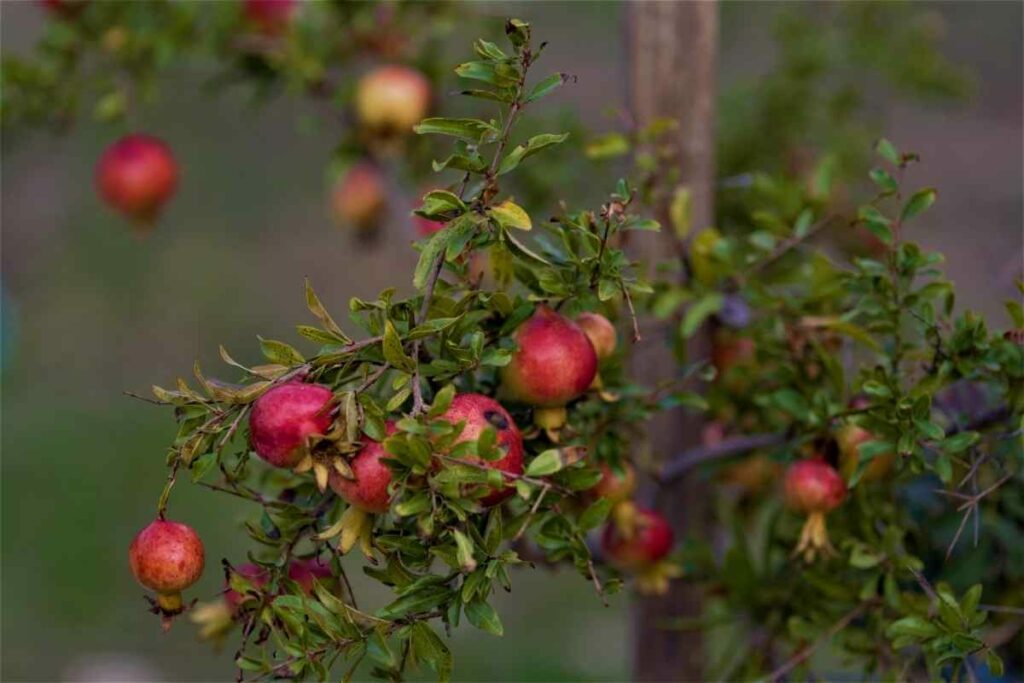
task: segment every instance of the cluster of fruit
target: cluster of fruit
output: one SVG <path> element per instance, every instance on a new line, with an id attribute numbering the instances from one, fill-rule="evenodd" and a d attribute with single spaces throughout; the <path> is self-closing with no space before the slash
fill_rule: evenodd
<path id="1" fill-rule="evenodd" d="M 142 234 L 151 230 L 165 205 L 174 196 L 179 184 L 180 168 L 169 145 L 157 136 L 137 132 L 121 137 L 104 151 L 96 167 L 96 186 L 101 199 L 112 208 L 126 216 Z M 361 77 L 355 89 L 353 109 L 366 150 L 397 143 L 412 132 L 412 127 L 428 113 L 431 100 L 431 85 L 426 76 L 414 68 L 399 63 L 374 67 Z M 387 208 L 388 182 L 379 166 L 368 153 L 364 159 L 353 164 L 338 178 L 330 194 L 331 211 L 339 224 L 352 226 L 361 234 L 366 234 L 379 224 Z M 278 40 L 294 19 L 300 3 L 296 0 L 242 0 L 243 14 L 247 27 L 269 40 Z M 49 0 L 43 4 L 57 15 L 71 19 L 84 3 L 65 0 Z M 418 218 L 417 229 L 421 236 L 439 226 Z"/>
<path id="2" fill-rule="evenodd" d="M 374 515 L 387 515 L 393 503 L 392 471 L 386 461 L 391 457 L 383 443 L 368 438 L 352 456 L 343 457 L 333 452 L 324 459 L 313 446 L 331 434 L 339 410 L 331 387 L 294 378 L 271 388 L 254 401 L 249 420 L 249 440 L 252 450 L 269 465 L 302 473 L 314 471 L 322 490 L 328 487 L 349 504 L 341 521 L 329 535 L 340 535 L 339 548 L 344 554 L 358 544 L 368 553 Z M 573 321 L 542 305 L 513 334 L 518 348 L 501 374 L 503 399 L 533 408 L 534 422 L 555 442 L 566 418 L 566 406 L 589 390 L 597 390 L 599 364 L 616 351 L 616 329 L 604 315 L 587 311 Z M 588 499 L 606 498 L 614 506 L 600 540 L 603 557 L 611 564 L 636 576 L 636 585 L 642 591 L 665 592 L 668 579 L 679 574 L 678 567 L 665 559 L 673 546 L 673 531 L 661 513 L 635 506 L 636 476 L 633 467 L 624 460 L 617 470 L 603 463 L 601 480 L 587 493 Z M 130 547 L 130 563 L 138 582 L 158 593 L 154 607 L 168 620 L 185 609 L 180 592 L 198 580 L 203 568 L 203 545 L 189 526 L 161 518 L 142 529 Z M 458 435 L 449 448 L 479 441 L 485 430 L 493 430 L 500 457 L 489 459 L 463 454 L 458 461 L 502 473 L 501 484 L 482 484 L 483 491 L 469 492 L 486 509 L 500 504 L 515 492 L 511 484 L 524 473 L 524 437 L 510 413 L 496 399 L 477 393 L 456 394 L 440 418 L 457 427 Z M 198 616 L 212 634 L 224 629 L 241 600 L 228 583 L 224 600 L 227 609 L 205 606 Z M 294 564 L 288 575 L 326 576 L 330 572 L 306 571 L 313 558 Z M 259 587 L 258 569 L 243 565 L 234 570 Z M 433 467 L 442 468 L 450 455 L 438 452 Z M 386 434 L 395 433 L 395 422 L 386 422 Z"/>

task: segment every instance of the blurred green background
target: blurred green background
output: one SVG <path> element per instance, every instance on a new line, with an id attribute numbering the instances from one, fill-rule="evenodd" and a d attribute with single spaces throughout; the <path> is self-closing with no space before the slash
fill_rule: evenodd
<path id="1" fill-rule="evenodd" d="M 343 311 L 350 296 L 367 296 L 405 280 L 414 261 L 411 223 L 395 210 L 382 240 L 368 249 L 331 224 L 324 191 L 332 135 L 299 123 L 318 114 L 313 107 L 289 99 L 255 110 L 239 95 L 210 98 L 198 92 L 204 69 L 192 64 L 175 75 L 158 106 L 143 112 L 141 127 L 168 139 L 184 169 L 179 192 L 154 234 L 141 241 L 99 203 L 91 182 L 94 160 L 120 130 L 82 122 L 61 138 L 38 132 L 2 140 L 2 468 L 0 504 L 3 680 L 225 680 L 233 676 L 229 653 L 213 654 L 183 621 L 162 637 L 128 570 L 125 553 L 131 536 L 151 518 L 164 475 L 164 450 L 176 431 L 169 412 L 124 396 L 124 389 L 146 394 L 150 384 L 169 384 L 198 358 L 206 368 L 218 367 L 217 344 L 224 343 L 241 362 L 256 361 L 256 334 L 293 339 L 292 325 L 306 320 L 301 281 L 308 276 L 329 308 Z M 974 71 L 977 87 L 971 103 L 941 107 L 894 105 L 880 87 L 869 109 L 900 148 L 918 150 L 925 162 L 913 178 L 941 189 L 932 217 L 913 237 L 945 253 L 961 306 L 978 309 L 1002 325 L 1001 304 L 1022 272 L 1021 3 L 964 3 L 928 5 L 949 57 Z M 499 600 L 507 635 L 501 640 L 464 628 L 456 636 L 456 677 L 463 680 L 623 680 L 629 669 L 628 598 L 620 595 L 605 609 L 577 574 L 521 571 L 512 594 Z M 578 75 L 578 83 L 560 93 L 552 106 L 571 108 L 594 127 L 607 128 L 606 108 L 622 105 L 626 94 L 622 4 L 614 3 L 533 3 L 515 8 L 549 44 L 546 65 Z M 220 588 L 219 558 L 240 558 L 247 544 L 237 524 L 248 512 L 242 503 L 183 484 L 175 490 L 171 513 L 193 525 L 207 542 L 209 571 L 191 594 L 209 600 Z M 724 85 L 755 78 L 772 65 L 771 19 L 784 5 L 732 2 L 722 7 L 721 74 Z M 46 17 L 34 2 L 4 2 L 0 5 L 4 51 L 29 50 Z M 483 4 L 476 10 L 497 16 L 509 8 Z"/>

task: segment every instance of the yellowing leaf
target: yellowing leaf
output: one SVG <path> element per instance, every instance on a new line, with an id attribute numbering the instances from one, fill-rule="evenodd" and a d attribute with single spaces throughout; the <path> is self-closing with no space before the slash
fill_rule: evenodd
<path id="1" fill-rule="evenodd" d="M 510 200 L 506 200 L 505 202 L 493 207 L 489 211 L 490 215 L 503 227 L 524 230 L 532 230 L 532 222 L 527 212 L 521 207 Z"/>

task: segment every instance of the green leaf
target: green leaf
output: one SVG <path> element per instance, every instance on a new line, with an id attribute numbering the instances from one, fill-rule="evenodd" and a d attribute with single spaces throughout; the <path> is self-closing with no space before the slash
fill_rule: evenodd
<path id="1" fill-rule="evenodd" d="M 925 188 L 912 195 L 902 209 L 901 216 L 901 221 L 907 221 L 922 213 L 932 206 L 936 200 L 937 194 L 936 190 L 932 188 Z"/>
<path id="2" fill-rule="evenodd" d="M 533 477 L 540 477 L 549 475 L 558 471 L 564 467 L 564 463 L 560 453 L 559 449 L 550 449 L 541 453 L 529 463 L 526 469 L 526 475 Z"/>
<path id="3" fill-rule="evenodd" d="M 458 196 L 451 192 L 444 190 L 432 190 L 423 197 L 423 205 L 416 213 L 428 218 L 443 217 L 455 214 L 457 215 L 466 212 L 466 205 Z"/>
<path id="4" fill-rule="evenodd" d="M 583 150 L 588 159 L 597 160 L 613 158 L 623 156 L 629 153 L 631 146 L 627 137 L 620 133 L 615 132 L 597 136 L 588 142 Z"/>
<path id="5" fill-rule="evenodd" d="M 887 635 L 891 638 L 899 636 L 907 636 L 918 639 L 925 639 L 933 637 L 940 633 L 939 627 L 923 618 L 915 616 L 909 616 L 898 620 L 890 625 L 887 630 Z"/>
<path id="6" fill-rule="evenodd" d="M 410 643 L 416 657 L 427 664 L 436 672 L 440 683 L 448 683 L 451 678 L 453 664 L 450 650 L 441 639 L 427 623 L 422 621 L 417 621 L 410 627 Z"/>
<path id="7" fill-rule="evenodd" d="M 465 606 L 465 614 L 470 623 L 477 628 L 493 635 L 499 636 L 503 636 L 503 627 L 499 617 L 495 610 L 484 599 L 476 599 Z"/>
<path id="8" fill-rule="evenodd" d="M 945 438 L 945 430 L 939 425 L 927 420 L 921 419 L 915 419 L 914 422 L 916 429 L 927 438 L 934 441 L 938 441 Z"/>
<path id="9" fill-rule="evenodd" d="M 385 331 L 383 337 L 382 351 L 385 359 L 394 367 L 407 372 L 415 371 L 416 365 L 415 361 L 406 354 L 403 347 L 401 339 L 396 329 L 390 320 L 385 320 Z"/>
<path id="10" fill-rule="evenodd" d="M 972 431 L 966 431 L 957 434 L 941 442 L 939 445 L 944 451 L 951 453 L 957 453 L 965 450 L 975 444 L 980 440 L 980 433 Z"/>
<path id="11" fill-rule="evenodd" d="M 882 138 L 876 144 L 875 150 L 880 156 L 894 165 L 899 165 L 900 161 L 900 155 L 896 148 L 889 140 Z"/>
<path id="12" fill-rule="evenodd" d="M 772 402 L 779 408 L 792 416 L 805 421 L 811 417 L 810 407 L 806 400 L 803 396 L 793 389 L 786 388 L 777 391 L 772 394 Z"/>
<path id="13" fill-rule="evenodd" d="M 580 516 L 578 524 L 582 530 L 588 531 L 597 527 L 603 523 L 608 516 L 613 506 L 613 501 L 608 498 L 600 498 L 589 506 Z"/>
<path id="14" fill-rule="evenodd" d="M 344 344 L 351 342 L 351 339 L 346 335 L 343 332 L 326 309 L 316 294 L 307 278 L 305 281 L 305 290 L 307 307 L 310 311 L 321 323 L 326 330 L 336 336 Z"/>
<path id="15" fill-rule="evenodd" d="M 432 609 L 444 602 L 452 595 L 451 590 L 446 585 L 426 585 L 420 590 L 404 595 L 378 611 L 377 616 L 383 619 L 394 619 L 408 614 L 421 612 Z"/>
<path id="16" fill-rule="evenodd" d="M 525 145 L 520 145 L 515 148 L 502 160 L 498 169 L 498 175 L 502 175 L 515 169 L 522 161 L 546 148 L 564 142 L 570 134 L 542 134 L 530 138 Z"/>
<path id="17" fill-rule="evenodd" d="M 509 64 L 491 61 L 471 61 L 457 65 L 454 70 L 456 74 L 463 78 L 480 81 L 503 88 L 511 88 L 516 86 L 519 80 L 519 69 Z"/>
<path id="18" fill-rule="evenodd" d="M 518 256 L 550 267 L 551 263 L 527 247 L 521 242 L 515 238 L 512 232 L 506 230 L 502 232 L 502 236 L 510 250 L 512 252 Z"/>
<path id="19" fill-rule="evenodd" d="M 545 96 L 567 82 L 569 78 L 568 74 L 560 73 L 555 73 L 545 78 L 537 83 L 526 98 L 527 103 L 535 101 Z"/>
<path id="20" fill-rule="evenodd" d="M 305 362 L 304 357 L 295 349 L 286 343 L 270 339 L 266 339 L 258 336 L 262 352 L 265 358 L 272 362 L 287 366 L 292 366 L 301 364 Z"/>
<path id="21" fill-rule="evenodd" d="M 521 207 L 509 199 L 499 204 L 488 209 L 488 213 L 502 228 L 511 229 L 516 229 L 528 231 L 532 229 L 532 222 L 528 213 Z"/>
<path id="22" fill-rule="evenodd" d="M 864 226 L 886 245 L 891 245 L 893 242 L 892 224 L 890 220 L 879 212 L 875 207 L 869 206 L 861 206 L 858 212 L 859 219 Z"/>
<path id="23" fill-rule="evenodd" d="M 869 176 L 874 183 L 882 190 L 887 193 L 895 193 L 898 189 L 898 185 L 895 179 L 888 172 L 881 168 L 875 168 L 870 171 Z"/>
<path id="24" fill-rule="evenodd" d="M 456 554 L 459 564 L 464 572 L 471 572 L 475 570 L 477 566 L 477 562 L 474 556 L 474 547 L 473 543 L 468 536 L 458 529 L 452 529 L 451 532 L 456 544 Z"/>
<path id="25" fill-rule="evenodd" d="M 433 134 L 451 136 L 475 144 L 480 142 L 483 137 L 489 133 L 496 135 L 500 132 L 486 122 L 476 119 L 465 118 L 461 119 L 451 118 L 426 118 L 412 129 L 418 134 Z"/>
<path id="26" fill-rule="evenodd" d="M 708 317 L 721 310 L 724 300 L 723 294 L 718 293 L 714 293 L 705 296 L 691 304 L 687 309 L 680 326 L 680 334 L 685 338 L 691 337 Z"/>

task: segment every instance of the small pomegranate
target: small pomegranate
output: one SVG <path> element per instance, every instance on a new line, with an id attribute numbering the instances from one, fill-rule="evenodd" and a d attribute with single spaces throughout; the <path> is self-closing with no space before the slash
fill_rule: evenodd
<path id="1" fill-rule="evenodd" d="M 164 205 L 175 192 L 178 181 L 178 166 L 169 148 L 163 141 L 151 136 L 140 134 L 133 134 L 120 139 L 105 150 L 96 167 L 96 182 L 100 196 L 106 203 L 143 227 L 148 227 L 155 221 Z"/>
<path id="2" fill-rule="evenodd" d="M 798 545 L 794 553 L 802 555 L 807 562 L 812 562 L 819 552 L 825 555 L 834 555 L 835 552 L 828 539 L 825 515 L 839 506 L 845 500 L 847 489 L 841 476 L 834 468 L 822 459 L 814 458 L 795 462 L 787 468 L 784 479 L 784 498 L 786 505 L 795 511 L 807 515 L 807 520 L 803 528 Z"/>
<path id="3" fill-rule="evenodd" d="M 244 578 L 257 589 L 261 589 L 269 580 L 269 575 L 266 569 L 257 565 L 250 563 L 245 563 L 233 568 L 233 572 Z M 244 595 L 239 593 L 230 587 L 230 581 L 227 581 L 224 596 L 224 600 L 232 614 L 236 613 L 241 605 L 249 596 Z"/>
<path id="4" fill-rule="evenodd" d="M 540 306 L 531 318 L 518 328 L 514 336 L 519 348 L 502 372 L 503 387 L 513 399 L 536 407 L 551 408 L 563 406 L 585 392 L 594 380 L 597 370 L 597 355 L 592 344 L 581 327 L 546 306 Z"/>
<path id="5" fill-rule="evenodd" d="M 155 591 L 157 595 L 156 604 L 165 616 L 172 616 L 183 611 L 181 592 L 196 582 L 201 576 L 204 566 L 204 547 L 198 535 L 191 527 L 184 524 L 167 520 L 159 519 L 151 523 L 136 535 L 129 548 L 129 560 L 132 573 L 140 584 Z"/>
<path id="6" fill-rule="evenodd" d="M 331 406 L 333 395 L 330 389 L 321 385 L 290 382 L 273 388 L 262 395 L 254 404 L 250 418 L 250 442 L 256 453 L 265 461 L 275 466 L 290 468 L 298 464 L 307 452 L 307 441 L 311 436 L 327 434 L 333 421 Z"/>
<path id="7" fill-rule="evenodd" d="M 483 430 L 489 426 L 495 429 L 497 433 L 496 444 L 506 454 L 496 461 L 485 461 L 474 458 L 466 458 L 467 461 L 475 462 L 514 475 L 520 475 L 523 471 L 523 448 L 521 435 L 511 415 L 495 399 L 479 394 L 466 393 L 456 395 L 442 418 L 453 424 L 465 423 L 456 443 L 478 440 Z M 486 507 L 497 505 L 513 494 L 513 489 L 509 486 L 493 490 L 480 500 L 481 504 Z"/>
<path id="8" fill-rule="evenodd" d="M 306 594 L 312 594 L 314 580 L 323 583 L 333 578 L 333 574 L 330 564 L 317 557 L 312 557 L 307 559 L 293 560 L 289 567 L 288 577 L 300 585 Z"/>
<path id="9" fill-rule="evenodd" d="M 840 460 L 840 467 L 843 477 L 848 479 L 855 473 L 860 461 L 859 448 L 861 444 L 874 440 L 875 436 L 867 430 L 857 425 L 847 424 L 836 432 L 836 440 L 839 448 Z M 895 452 L 888 452 L 876 456 L 869 461 L 861 477 L 861 481 L 868 483 L 877 482 L 886 478 L 892 470 L 896 457 Z"/>
<path id="10" fill-rule="evenodd" d="M 860 461 L 859 446 L 876 438 L 873 434 L 859 425 L 848 423 L 837 431 L 836 440 L 839 450 L 839 458 L 840 470 L 847 480 L 855 473 Z M 861 481 L 869 483 L 883 480 L 891 471 L 895 462 L 896 456 L 895 452 L 881 454 L 871 459 L 862 474 Z M 861 410 L 870 406 L 870 402 L 866 397 L 860 396 L 853 399 L 850 403 L 850 409 Z"/>
<path id="11" fill-rule="evenodd" d="M 599 361 L 603 361 L 615 353 L 617 343 L 617 336 L 615 328 L 611 322 L 601 314 L 590 312 L 585 312 L 576 317 L 576 322 L 587 336 L 593 346 Z"/>
<path id="12" fill-rule="evenodd" d="M 632 535 L 626 535 L 614 524 L 607 524 L 602 534 L 601 545 L 604 554 L 610 563 L 624 570 L 636 572 L 647 569 L 655 565 L 669 553 L 674 543 L 674 534 L 666 519 L 659 512 L 638 507 L 635 511 L 635 527 Z"/>
<path id="13" fill-rule="evenodd" d="M 616 504 L 630 500 L 636 490 L 637 483 L 635 470 L 632 465 L 623 461 L 620 470 L 616 470 L 606 463 L 601 463 L 600 468 L 603 475 L 601 480 L 590 490 L 594 496 L 608 499 Z"/>
<path id="14" fill-rule="evenodd" d="M 373 165 L 367 162 L 362 162 L 351 167 L 335 186 L 331 195 L 332 210 L 336 221 L 341 225 L 351 225 L 361 232 L 369 232 L 378 225 L 386 210 L 387 202 L 385 181 L 379 170 Z"/>
<path id="15" fill-rule="evenodd" d="M 431 96 L 430 83 L 423 74 L 409 67 L 397 65 L 379 67 L 365 75 L 358 83 L 355 98 L 356 109 L 360 120 L 365 127 L 378 134 L 385 136 L 403 135 L 411 133 L 413 127 L 427 115 Z"/>
<path id="16" fill-rule="evenodd" d="M 361 509 L 366 512 L 377 514 L 386 512 L 389 508 L 391 500 L 388 487 L 392 479 L 391 470 L 380 459 L 390 457 L 382 443 L 370 439 L 349 462 L 354 478 L 349 479 L 332 469 L 329 480 L 331 488 L 342 498 L 351 505 Z M 388 435 L 393 434 L 395 430 L 394 423 L 389 421 L 386 426 Z"/>
<path id="17" fill-rule="evenodd" d="M 284 31 L 290 24 L 298 4 L 296 0 L 245 0 L 243 7 L 245 19 L 261 32 L 267 35 L 275 35 Z"/>

